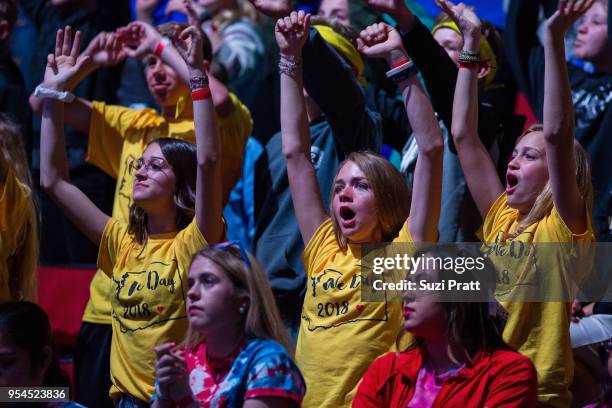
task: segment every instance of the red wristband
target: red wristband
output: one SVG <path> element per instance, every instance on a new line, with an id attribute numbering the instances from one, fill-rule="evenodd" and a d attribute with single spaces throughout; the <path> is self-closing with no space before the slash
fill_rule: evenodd
<path id="1" fill-rule="evenodd" d="M 480 66 L 480 64 L 475 63 L 471 64 L 465 63 L 460 63 L 458 66 L 458 68 L 463 68 L 470 69 L 477 68 L 477 70 Z"/>
<path id="2" fill-rule="evenodd" d="M 155 48 L 154 54 L 158 57 L 161 58 L 161 56 L 165 47 L 166 43 L 165 38 L 162 38 L 157 44 Z"/>
<path id="3" fill-rule="evenodd" d="M 203 88 L 201 89 L 197 89 L 192 91 L 192 99 L 193 101 L 204 100 L 209 99 L 211 96 L 210 90 L 207 88 Z"/>
<path id="4" fill-rule="evenodd" d="M 408 59 L 403 59 L 397 62 L 392 64 L 391 67 L 393 69 L 401 66 L 410 62 L 409 61 Z"/>

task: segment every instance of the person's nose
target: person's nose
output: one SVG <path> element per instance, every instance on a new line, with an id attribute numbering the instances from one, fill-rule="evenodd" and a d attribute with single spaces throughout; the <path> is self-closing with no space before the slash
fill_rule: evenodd
<path id="1" fill-rule="evenodd" d="M 352 193 L 351 189 L 349 185 L 345 185 L 338 194 L 340 202 L 348 202 L 352 201 Z"/>

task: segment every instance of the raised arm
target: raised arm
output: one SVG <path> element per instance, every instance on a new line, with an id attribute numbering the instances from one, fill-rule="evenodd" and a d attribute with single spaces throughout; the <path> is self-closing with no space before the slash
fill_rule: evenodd
<path id="1" fill-rule="evenodd" d="M 40 160 L 41 170 L 41 186 L 45 191 L 57 204 L 80 231 L 96 244 L 99 244 L 104 229 L 109 217 L 96 207 L 86 195 L 69 181 L 65 142 L 63 130 L 64 126 L 64 108 L 63 103 L 53 99 L 45 99 L 43 107 L 43 114 L 41 126 L 41 156 Z M 55 54 L 49 54 L 45 76 L 45 82 L 52 84 L 55 91 L 64 91 L 68 82 L 78 73 L 89 57 L 83 56 L 78 57 L 81 34 L 77 31 L 73 45 L 71 41 L 71 28 L 66 26 L 66 30 L 57 30 Z"/>
<path id="2" fill-rule="evenodd" d="M 465 177 L 472 196 L 483 219 L 495 201 L 503 191 L 502 184 L 498 178 L 495 166 L 488 152 L 478 136 L 477 128 L 478 118 L 478 65 L 470 66 L 463 66 L 459 69 L 455 91 L 451 132 Z M 464 43 L 463 51 L 470 52 L 478 52 L 480 48 L 480 21 L 473 11 L 467 8 L 463 4 L 457 5 L 445 0 L 439 0 L 438 3 L 457 24 L 463 33 Z"/>
<path id="3" fill-rule="evenodd" d="M 198 27 L 190 25 L 179 36 L 178 48 L 188 68 L 192 93 L 197 153 L 196 208 L 195 216 L 197 225 L 209 243 L 222 241 L 224 233 L 224 228 L 222 220 L 222 192 L 220 168 L 220 145 L 215 111 L 208 82 L 208 78 L 204 68 L 202 53 L 202 34 Z"/>
<path id="4" fill-rule="evenodd" d="M 409 222 L 410 233 L 417 242 L 436 242 L 438 238 L 438 222 L 440 214 L 442 179 L 443 142 L 440 129 L 430 102 L 415 72 L 398 83 L 405 104 L 406 112 L 416 139 L 419 151 L 415 173 Z M 391 67 L 408 63 L 408 57 L 402 45 L 401 37 L 397 31 L 385 23 L 379 23 L 368 27 L 362 32 L 358 41 L 360 52 L 369 57 L 384 57 Z"/>
<path id="5" fill-rule="evenodd" d="M 162 60 L 162 61 L 173 69 L 184 83 L 189 86 L 190 80 L 189 69 L 178 50 L 168 41 L 163 41 L 164 36 L 151 25 L 142 21 L 137 21 L 117 30 L 119 38 L 125 43 L 124 52 L 129 56 L 133 58 L 141 58 L 148 54 L 157 54 Z M 217 113 L 220 117 L 224 117 L 230 114 L 233 110 L 233 106 L 228 88 L 222 83 L 209 74 L 209 84 L 213 98 L 213 102 Z M 184 0 L 185 6 L 190 13 L 189 16 L 190 25 L 200 28 L 201 24 L 193 9 L 189 0 Z M 172 39 L 175 43 L 180 42 L 179 38 L 180 32 L 171 33 Z M 208 71 L 207 67 L 204 68 Z"/>
<path id="6" fill-rule="evenodd" d="M 316 230 L 327 217 L 323 204 L 317 179 L 311 160 L 311 137 L 307 117 L 303 92 L 301 50 L 309 34 L 310 24 L 310 15 L 305 15 L 301 10 L 278 20 L 275 29 L 276 40 L 281 53 L 279 66 L 281 85 L 281 129 L 282 147 L 287 167 L 287 171 L 293 203 L 301 234 L 304 242 L 308 243 Z"/>
<path id="7" fill-rule="evenodd" d="M 113 33 L 101 32 L 90 42 L 86 49 L 82 52 L 82 56 L 89 56 L 87 62 L 81 65 L 78 71 L 65 86 L 65 90 L 72 91 L 85 78 L 99 68 L 114 66 L 124 61 L 127 56 L 117 36 Z M 65 124 L 70 127 L 85 135 L 89 134 L 91 115 L 93 107 L 92 102 L 82 98 L 78 97 L 73 102 L 64 105 L 65 117 Z M 29 99 L 30 106 L 35 113 L 42 113 L 43 99 L 39 98 L 32 94 Z M 50 84 L 46 79 L 41 85 L 48 88 L 56 86 L 52 83 L 55 79 L 49 78 Z"/>
<path id="8" fill-rule="evenodd" d="M 543 59 L 543 50 L 537 34 L 539 22 L 539 15 L 542 8 L 540 1 L 524 0 L 511 0 L 509 4 L 505 27 L 503 35 L 504 52 L 507 57 L 506 60 L 520 89 L 528 99 L 530 106 L 541 121 L 542 114 L 544 64 Z"/>
<path id="9" fill-rule="evenodd" d="M 585 203 L 578 186 L 576 178 L 576 165 L 574 157 L 574 113 L 565 55 L 564 36 L 568 28 L 593 4 L 595 0 L 560 0 L 558 9 L 546 22 L 544 32 L 544 41 L 545 63 L 543 121 L 546 153 L 549 175 L 549 180 L 555 205 L 561 217 L 573 232 L 579 234 L 584 232 L 587 228 L 587 218 L 585 214 Z"/>

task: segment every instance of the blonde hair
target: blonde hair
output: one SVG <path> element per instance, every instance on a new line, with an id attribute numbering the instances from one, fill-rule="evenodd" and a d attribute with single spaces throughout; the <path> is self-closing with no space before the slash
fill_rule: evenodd
<path id="1" fill-rule="evenodd" d="M 244 320 L 244 333 L 247 338 L 272 339 L 283 345 L 289 353 L 293 355 L 293 349 L 288 340 L 286 331 L 265 273 L 254 257 L 243 252 L 248 258 L 250 266 L 245 263 L 237 246 L 230 246 L 226 248 L 217 248 L 212 245 L 194 254 L 192 262 L 199 257 L 204 257 L 213 262 L 226 273 L 236 288 L 245 290 L 248 294 L 249 304 Z M 204 337 L 189 326 L 188 332 L 182 347 L 191 348 L 204 341 Z"/>
<path id="2" fill-rule="evenodd" d="M 554 203 L 550 184 L 550 180 L 537 197 L 531 209 L 525 218 L 519 222 L 514 232 L 506 234 L 505 239 L 513 239 L 520 235 L 526 228 L 534 223 L 539 221 L 552 211 Z M 574 140 L 574 158 L 576 169 L 576 179 L 579 191 L 585 203 L 586 208 L 590 210 L 593 205 L 593 189 L 591 181 L 591 173 L 586 152 L 578 141 Z M 533 124 L 518 140 L 530 133 L 537 132 L 543 132 L 543 124 Z"/>
<path id="3" fill-rule="evenodd" d="M 248 18 L 258 25 L 261 23 L 262 19 L 261 15 L 249 1 L 245 0 L 236 0 L 236 8 L 225 8 L 221 10 L 214 16 L 212 21 L 219 31 L 222 31 L 231 23 L 244 17 Z"/>
<path id="4" fill-rule="evenodd" d="M 24 186 L 28 197 L 28 215 L 24 224 L 19 231 L 18 246 L 15 253 L 9 255 L 7 262 L 9 271 L 9 287 L 12 300 L 37 300 L 37 266 L 39 249 L 36 207 L 32 185 L 32 181 L 28 166 L 27 156 L 24 148 L 20 128 L 4 115 L 0 115 L 0 151 L 4 160 L 12 169 L 20 183 Z"/>
<path id="5" fill-rule="evenodd" d="M 382 157 L 372 152 L 365 151 L 363 152 L 353 152 L 349 154 L 348 158 L 339 165 L 334 182 L 343 166 L 350 161 L 354 163 L 365 175 L 373 192 L 376 211 L 383 241 L 390 241 L 397 236 L 403 225 L 408 217 L 410 209 L 410 193 L 404 178 L 398 170 Z M 342 234 L 339 224 L 332 207 L 333 199 L 335 195 L 333 187 L 330 199 L 330 209 L 331 219 L 337 241 L 342 249 L 346 251 L 348 242 L 346 237 Z"/>

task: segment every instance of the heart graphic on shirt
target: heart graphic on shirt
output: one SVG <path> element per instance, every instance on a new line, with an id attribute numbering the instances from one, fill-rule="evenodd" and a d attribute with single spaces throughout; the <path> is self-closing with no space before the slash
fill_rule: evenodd
<path id="1" fill-rule="evenodd" d="M 364 305 L 362 304 L 358 304 L 357 303 L 356 308 L 359 312 L 362 312 L 364 308 Z"/>
<path id="2" fill-rule="evenodd" d="M 156 309 L 158 312 L 159 313 L 161 314 L 163 312 L 164 308 L 163 306 L 157 306 Z"/>

